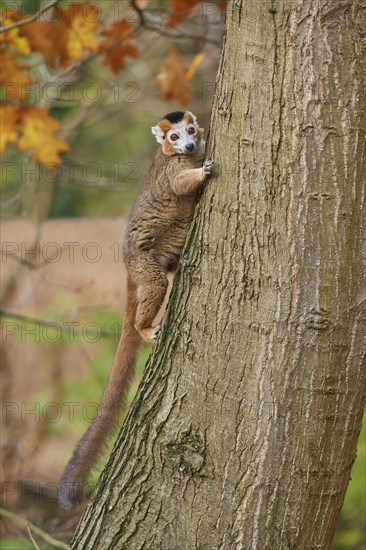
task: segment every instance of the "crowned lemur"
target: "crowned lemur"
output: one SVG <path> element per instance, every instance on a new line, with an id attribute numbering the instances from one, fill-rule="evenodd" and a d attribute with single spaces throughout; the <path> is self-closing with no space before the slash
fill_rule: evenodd
<path id="1" fill-rule="evenodd" d="M 127 301 L 122 331 L 109 380 L 95 418 L 77 445 L 60 481 L 58 493 L 59 504 L 67 508 L 74 508 L 83 498 L 83 489 L 109 435 L 118 421 L 118 413 L 124 404 L 128 390 L 133 379 L 137 355 L 142 339 L 155 340 L 159 326 L 153 326 L 153 322 L 164 300 L 168 284 L 167 273 L 176 270 L 193 214 L 198 189 L 213 169 L 213 160 L 203 161 L 205 153 L 205 143 L 203 139 L 203 129 L 199 127 L 196 117 L 190 111 L 168 113 L 152 130 L 160 146 L 129 217 L 123 249 L 123 259 L 127 272 Z"/>

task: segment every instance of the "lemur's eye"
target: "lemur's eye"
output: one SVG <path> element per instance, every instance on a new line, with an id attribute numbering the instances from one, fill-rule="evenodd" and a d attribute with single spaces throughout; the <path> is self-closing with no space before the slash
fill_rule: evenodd
<path id="1" fill-rule="evenodd" d="M 177 141 L 179 138 L 180 137 L 176 134 L 172 134 L 170 137 L 171 140 L 173 141 Z"/>
<path id="2" fill-rule="evenodd" d="M 195 129 L 194 127 L 190 127 L 188 131 L 188 133 L 192 135 L 193 134 L 195 133 Z"/>

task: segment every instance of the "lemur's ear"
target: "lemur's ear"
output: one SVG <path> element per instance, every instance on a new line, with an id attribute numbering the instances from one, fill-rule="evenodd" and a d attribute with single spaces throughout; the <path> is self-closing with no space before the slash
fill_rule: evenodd
<path id="1" fill-rule="evenodd" d="M 191 116 L 192 120 L 192 123 L 196 126 L 198 127 L 198 123 L 197 118 L 192 112 L 188 111 L 186 112 Z"/>
<path id="2" fill-rule="evenodd" d="M 151 130 L 156 139 L 159 144 L 162 144 L 164 139 L 164 133 L 158 125 L 157 126 L 151 127 Z"/>

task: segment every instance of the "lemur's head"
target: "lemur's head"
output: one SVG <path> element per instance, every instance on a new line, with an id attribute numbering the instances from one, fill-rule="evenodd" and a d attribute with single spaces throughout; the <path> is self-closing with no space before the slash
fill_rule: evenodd
<path id="1" fill-rule="evenodd" d="M 179 154 L 188 155 L 194 152 L 203 135 L 203 129 L 199 127 L 196 116 L 190 112 L 176 111 L 166 115 L 156 126 L 152 127 L 152 131 L 158 143 L 162 145 L 163 152 L 167 155 L 175 155 Z"/>

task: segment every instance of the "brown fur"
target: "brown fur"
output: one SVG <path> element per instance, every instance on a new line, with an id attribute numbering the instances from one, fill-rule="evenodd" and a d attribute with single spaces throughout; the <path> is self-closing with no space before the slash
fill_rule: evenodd
<path id="1" fill-rule="evenodd" d="M 138 350 L 141 342 L 141 337 L 152 339 L 156 336 L 157 327 L 153 327 L 153 322 L 164 300 L 168 284 L 167 273 L 175 271 L 185 242 L 195 203 L 197 190 L 212 169 L 212 161 L 208 161 L 202 166 L 206 146 L 202 140 L 202 129 L 198 129 L 196 137 L 196 149 L 190 154 L 177 154 L 170 146 L 166 138 L 157 153 L 130 215 L 125 237 L 123 256 L 128 275 L 127 304 L 122 332 L 109 381 L 96 416 L 89 428 L 76 447 L 61 479 L 58 494 L 60 504 L 67 508 L 72 508 L 82 499 L 83 491 L 91 470 L 96 463 L 108 436 L 118 421 L 118 414 L 124 402 L 133 377 Z M 165 119 L 158 124 L 164 134 L 175 125 Z M 190 117 L 183 120 L 194 121 L 190 113 L 184 113 Z"/>
<path id="2" fill-rule="evenodd" d="M 105 391 L 96 416 L 86 432 L 77 445 L 60 481 L 58 492 L 58 499 L 60 504 L 67 509 L 73 508 L 82 500 L 84 487 L 88 480 L 91 471 L 97 462 L 108 436 L 118 422 L 119 412 L 125 403 L 125 399 L 133 378 L 138 351 L 141 343 L 141 337 L 134 327 L 136 312 L 136 288 L 132 281 L 128 279 L 127 286 L 127 301 L 123 326 L 109 381 Z"/>

